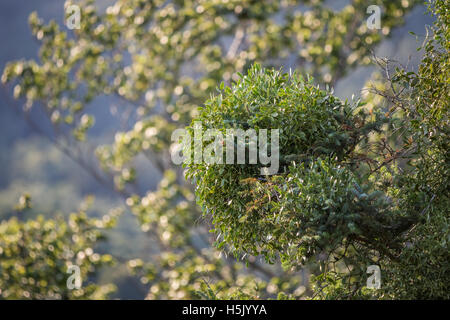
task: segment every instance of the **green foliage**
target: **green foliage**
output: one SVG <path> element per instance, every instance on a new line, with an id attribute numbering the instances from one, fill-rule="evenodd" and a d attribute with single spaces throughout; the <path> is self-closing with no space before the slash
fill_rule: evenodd
<path id="1" fill-rule="evenodd" d="M 228 89 L 221 86 L 219 94 L 206 102 L 195 121 L 200 121 L 205 128 L 235 128 L 260 130 L 280 128 L 280 158 L 297 160 L 283 172 L 271 177 L 260 178 L 253 165 L 188 164 L 188 177 L 195 178 L 197 196 L 205 214 L 211 214 L 220 239 L 219 248 L 228 245 L 234 254 L 264 255 L 272 264 L 279 256 L 286 267 L 297 267 L 325 255 L 324 269 L 315 280 L 317 297 L 328 298 L 415 298 L 424 299 L 448 297 L 448 241 L 449 237 L 448 194 L 449 184 L 448 133 L 448 31 L 442 2 L 436 2 L 434 11 L 442 14 L 436 23 L 433 38 L 425 46 L 426 52 L 418 73 L 398 71 L 392 82 L 391 108 L 383 117 L 375 116 L 375 121 L 357 128 L 349 126 L 371 118 L 359 108 L 360 119 L 356 118 L 356 112 L 323 91 L 314 90 L 295 75 L 289 75 L 255 66 Z M 371 292 L 364 288 L 365 269 L 370 263 L 383 265 L 385 285 L 381 291 Z M 361 157 L 360 151 L 371 150 L 369 141 L 373 134 L 379 135 L 383 145 L 379 153 L 390 153 L 389 157 L 365 155 L 370 171 L 352 164 Z M 387 143 L 391 129 L 402 128 L 403 132 L 391 146 Z M 396 158 L 402 158 L 408 161 L 406 169 Z M 374 168 L 370 164 L 379 159 L 381 163 Z M 341 260 L 348 270 L 336 265 Z M 396 86 L 406 88 L 397 94 Z"/>
<path id="2" fill-rule="evenodd" d="M 200 121 L 205 131 L 212 128 L 221 130 L 224 136 L 227 128 L 254 129 L 258 135 L 260 129 L 280 129 L 279 157 L 283 166 L 277 176 L 260 178 L 260 165 L 238 164 L 213 164 L 189 162 L 187 176 L 195 179 L 198 199 L 205 213 L 211 213 L 216 230 L 220 235 L 219 248 L 228 243 L 235 250 L 240 250 L 253 255 L 264 254 L 268 261 L 273 261 L 279 251 L 286 260 L 294 261 L 299 257 L 309 258 L 333 238 L 338 244 L 350 234 L 360 232 L 355 224 L 363 218 L 358 214 L 365 206 L 360 203 L 358 210 L 351 203 L 354 198 L 361 199 L 360 192 L 354 188 L 358 181 L 348 169 L 339 165 L 350 159 L 350 155 L 362 135 L 368 135 L 367 128 L 376 129 L 384 121 L 358 126 L 364 114 L 362 110 L 355 112 L 350 106 L 295 74 L 288 74 L 272 70 L 265 70 L 256 65 L 230 88 L 226 88 L 216 96 L 206 102 L 199 115 L 188 130 L 192 133 L 196 121 Z M 378 194 L 372 193 L 368 201 L 374 201 Z M 209 146 L 205 142 L 202 152 Z"/>
<path id="3" fill-rule="evenodd" d="M 132 212 L 136 215 L 143 231 L 154 230 L 161 239 L 162 243 L 176 247 L 183 245 L 190 241 L 189 236 L 183 232 L 187 225 L 193 224 L 194 222 L 190 213 L 193 209 L 192 202 L 185 201 L 180 201 L 180 199 L 193 197 L 191 191 L 187 188 L 176 184 L 176 177 L 175 172 L 167 170 L 163 178 L 160 182 L 158 190 L 154 192 L 150 192 L 144 197 L 133 196 L 127 199 L 127 203 L 130 207 Z"/>
<path id="4" fill-rule="evenodd" d="M 93 283 L 92 279 L 101 268 L 114 262 L 109 254 L 100 254 L 94 251 L 96 244 L 104 239 L 104 229 L 113 227 L 115 220 L 114 216 L 105 215 L 102 219 L 89 219 L 83 211 L 76 213 L 72 213 L 66 222 L 60 217 L 53 219 L 46 219 L 41 215 L 36 218 L 21 222 L 17 217 L 13 217 L 0 223 L 0 299 L 105 299 L 115 288 L 113 284 L 101 285 Z M 67 282 L 72 273 L 68 272 L 70 265 L 79 266 L 82 284 L 80 288 L 68 289 Z"/>
<path id="5" fill-rule="evenodd" d="M 317 281 L 316 291 L 321 298 L 367 298 L 371 297 L 389 299 L 449 299 L 450 270 L 448 264 L 449 259 L 450 221 L 449 209 L 450 201 L 448 192 L 450 179 L 449 138 L 449 45 L 450 41 L 448 4 L 444 1 L 431 1 L 429 7 L 431 13 L 435 14 L 436 18 L 430 37 L 425 39 L 423 46 L 419 48 L 425 51 L 417 73 L 397 67 L 394 77 L 389 78 L 390 62 L 384 61 L 384 67 L 387 72 L 387 84 L 384 90 L 374 89 L 375 94 L 386 99 L 389 103 L 389 112 L 391 117 L 396 119 L 390 129 L 386 131 L 391 143 L 397 150 L 396 154 L 404 154 L 404 162 L 394 165 L 386 165 L 368 178 L 373 181 L 391 197 L 398 200 L 397 207 L 413 220 L 398 226 L 401 232 L 397 240 L 399 248 L 393 256 L 376 260 L 382 271 L 382 285 L 380 290 L 370 292 L 365 290 L 362 283 L 352 291 L 341 282 L 344 277 L 331 273 L 331 277 L 326 278 L 324 273 Z M 363 252 L 363 256 L 369 256 L 370 252 Z M 352 277 L 356 282 L 359 277 Z"/>
<path id="6" fill-rule="evenodd" d="M 132 272 L 140 276 L 144 283 L 151 283 L 147 299 L 235 299 L 239 297 L 266 298 L 275 298 L 279 291 L 292 292 L 292 296 L 298 297 L 305 293 L 297 291 L 301 279 L 293 277 L 287 273 L 279 277 L 273 276 L 268 282 L 245 272 L 243 264 L 230 262 L 224 259 L 218 259 L 220 254 L 203 248 L 201 256 L 193 250 L 178 253 L 166 252 L 158 256 L 158 260 L 151 263 L 146 263 L 138 259 L 130 261 L 128 265 Z M 155 281 L 158 277 L 161 281 Z"/>
<path id="7" fill-rule="evenodd" d="M 243 289 L 249 296 L 274 297 L 281 291 L 298 298 L 299 275 L 281 271 L 277 266 L 267 266 L 248 259 L 248 269 L 242 268 L 242 264 L 220 256 L 216 250 L 204 244 L 211 240 L 207 235 L 210 223 L 199 220 L 201 211 L 195 204 L 192 186 L 184 182 L 182 170 L 170 163 L 170 131 L 187 126 L 198 114 L 197 106 L 202 104 L 222 80 L 227 89 L 232 81 L 241 81 L 239 73 L 246 74 L 249 67 L 256 62 L 265 67 L 279 67 L 290 64 L 313 75 L 321 83 L 333 85 L 357 66 L 370 64 L 370 51 L 402 23 L 402 17 L 421 1 L 385 0 L 371 2 L 356 0 L 339 10 L 333 10 L 322 1 L 226 1 L 216 0 L 194 1 L 169 1 L 117 0 L 104 10 L 97 9 L 92 0 L 75 2 L 81 6 L 81 29 L 69 31 L 53 22 L 45 23 L 34 13 L 29 17 L 32 33 L 41 46 L 37 60 L 10 62 L 2 74 L 2 83 L 12 86 L 15 97 L 25 100 L 25 114 L 32 108 L 42 108 L 55 128 L 53 141 L 105 185 L 109 185 L 123 198 L 149 237 L 153 262 L 142 276 L 142 281 L 150 286 L 149 298 L 193 297 L 201 288 L 204 276 L 210 278 L 210 287 L 223 293 L 222 297 L 228 297 Z M 369 135 L 381 134 L 380 125 L 387 122 L 379 107 L 371 114 L 345 111 L 350 107 L 329 94 L 298 78 L 297 84 L 310 92 L 310 97 L 302 91 L 294 100 L 305 104 L 299 115 L 314 117 L 317 134 L 312 131 L 300 132 L 311 125 L 308 118 L 273 116 L 272 101 L 261 109 L 263 118 L 249 118 L 241 104 L 231 119 L 222 118 L 220 113 L 215 114 L 217 120 L 238 120 L 237 115 L 252 120 L 251 126 L 270 125 L 287 129 L 286 125 L 295 125 L 300 136 L 290 138 L 287 132 L 283 133 L 284 173 L 298 180 L 311 175 L 311 183 L 318 180 L 324 188 L 338 174 L 343 180 L 339 184 L 344 186 L 352 180 L 361 181 L 377 166 L 387 161 L 388 154 L 381 154 Z M 124 126 L 111 132 L 110 145 L 95 145 L 98 164 L 104 171 L 96 171 L 96 165 L 89 166 L 80 150 L 92 150 L 91 128 L 100 125 L 103 119 L 94 119 L 90 107 L 95 99 L 106 96 L 120 101 L 118 112 Z M 280 84 L 267 86 L 277 90 L 260 95 L 252 92 L 252 99 L 264 101 L 265 95 L 276 98 L 284 89 L 289 96 L 279 99 L 296 115 L 293 101 L 295 83 L 285 75 L 273 71 Z M 246 195 L 249 205 L 260 196 L 264 206 L 274 208 L 282 203 L 261 195 L 270 195 L 283 184 L 275 180 L 266 182 L 261 186 L 238 184 L 242 191 L 254 190 L 254 196 Z M 159 171 L 157 176 L 163 178 L 156 190 L 138 189 L 136 181 L 142 183 L 147 169 L 135 165 L 142 158 Z M 383 7 L 382 30 L 368 31 L 366 25 L 366 6 L 377 3 Z M 271 216 L 260 220 L 250 207 L 247 216 L 263 223 L 254 228 L 266 228 L 268 223 L 284 228 L 284 221 L 271 221 Z M 318 208 L 308 208 L 315 213 L 311 231 L 304 230 L 306 236 L 328 225 L 317 214 Z M 352 233 L 363 225 L 351 217 L 349 222 L 338 224 L 343 232 Z M 245 178 L 251 178 L 256 168 L 233 166 L 229 170 L 237 170 Z M 374 186 L 361 186 L 357 198 L 376 191 Z M 304 152 L 313 161 L 320 155 L 321 161 L 301 164 Z M 352 199 L 354 206 L 369 201 L 371 208 L 375 207 L 375 200 L 358 200 Z M 293 202 L 286 186 L 284 201 L 291 206 Z M 245 209 L 240 212 L 243 225 L 250 225 L 246 220 Z M 267 248 L 268 258 L 274 258 L 275 248 Z M 350 196 L 347 191 L 329 197 L 334 202 L 336 196 Z M 256 253 L 254 244 L 239 243 Z M 316 105 L 325 115 L 308 107 L 310 103 Z M 236 206 L 241 198 L 234 195 L 231 205 Z M 251 290 L 255 283 L 260 283 L 258 294 Z M 254 85 L 246 83 L 239 92 L 243 92 Z M 258 107 L 250 98 L 247 106 Z M 233 187 L 239 182 L 228 177 Z M 270 83 L 269 79 L 261 77 L 262 82 Z M 287 242 L 278 245 L 288 248 Z"/>
<path id="8" fill-rule="evenodd" d="M 197 164 L 192 161 L 188 165 L 187 176 L 195 179 L 197 196 L 205 214 L 211 214 L 221 241 L 217 241 L 219 248 L 227 244 L 236 255 L 241 252 L 253 255 L 264 255 L 267 261 L 273 263 L 279 255 L 285 266 L 296 267 L 316 259 L 319 254 L 334 255 L 345 246 L 359 243 L 370 249 L 376 249 L 383 255 L 393 255 L 388 251 L 399 249 L 395 239 L 410 223 L 411 216 L 405 216 L 395 207 L 396 203 L 375 186 L 367 182 L 367 173 L 353 164 L 359 155 L 354 149 L 370 135 L 390 120 L 377 114 L 375 121 L 364 123 L 366 115 L 359 102 L 354 109 L 294 74 L 289 75 L 255 66 L 240 80 L 207 102 L 193 123 L 199 120 L 205 128 L 219 128 L 223 130 L 230 127 L 245 129 L 280 129 L 280 159 L 285 161 L 284 170 L 273 176 L 261 177 L 256 165 Z M 188 130 L 193 131 L 192 125 Z"/>
<path id="9" fill-rule="evenodd" d="M 450 216 L 449 211 L 450 201 L 449 197 L 450 181 L 450 125 L 449 121 L 450 73 L 449 63 L 450 59 L 450 40 L 448 3 L 444 1 L 432 1 L 429 7 L 430 12 L 434 14 L 436 18 L 430 38 L 423 43 L 424 54 L 418 72 L 409 72 L 402 69 L 397 72 L 394 83 L 406 89 L 396 99 L 392 99 L 397 106 L 404 109 L 407 116 L 405 122 L 415 146 L 416 156 L 411 159 L 410 164 L 414 169 L 413 174 L 404 177 L 404 189 L 406 193 L 403 210 L 420 212 L 423 221 L 406 233 L 407 245 L 402 251 L 397 264 L 388 264 L 385 268 L 389 281 L 382 292 L 391 298 L 416 299 L 449 299 L 450 269 L 448 263 L 450 259 Z"/>

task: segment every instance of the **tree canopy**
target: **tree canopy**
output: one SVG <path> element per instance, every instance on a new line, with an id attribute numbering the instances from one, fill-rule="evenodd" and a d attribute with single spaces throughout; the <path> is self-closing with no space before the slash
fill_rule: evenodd
<path id="1" fill-rule="evenodd" d="M 152 261 L 130 260 L 129 266 L 149 288 L 147 298 L 341 298 L 449 298 L 449 239 L 448 190 L 449 172 L 448 137 L 449 57 L 448 8 L 444 0 L 430 1 L 430 11 L 438 17 L 424 46 L 424 58 L 415 73 L 384 59 L 374 58 L 385 73 L 359 101 L 341 101 L 330 88 L 357 67 L 371 64 L 372 51 L 402 23 L 405 15 L 421 1 L 385 0 L 374 1 L 383 8 L 380 30 L 367 30 L 367 1 L 355 0 L 338 9 L 321 0 L 247 1 L 228 0 L 180 1 L 118 0 L 103 10 L 91 0 L 73 2 L 82 8 L 81 28 L 70 31 L 53 21 L 45 23 L 34 13 L 29 20 L 32 32 L 40 45 L 39 59 L 14 61 L 6 66 L 1 80 L 23 104 L 23 112 L 32 125 L 108 189 L 116 193 L 135 216 L 155 250 Z M 92 248 L 98 238 L 89 219 L 81 213 L 68 220 L 10 220 L 0 223 L 0 258 L 0 269 L 11 270 L 25 261 L 20 251 L 29 250 L 30 264 L 10 273 L 0 272 L 0 297 L 104 298 L 107 292 L 96 285 L 68 293 L 60 271 L 80 253 Z M 258 165 L 216 165 L 194 164 L 184 168 L 171 162 L 170 151 L 175 147 L 171 137 L 173 130 L 188 127 L 198 119 L 208 128 L 280 129 L 280 173 L 261 178 Z M 92 108 L 104 96 L 115 100 L 119 125 L 97 140 L 91 131 L 103 121 Z M 380 265 L 384 281 L 380 290 L 366 289 L 367 266 Z M 143 158 L 162 177 L 155 190 L 141 182 L 145 169 L 138 165 Z M 29 115 L 35 109 L 43 110 L 53 130 L 46 133 Z M 97 264 L 90 256 L 81 262 L 83 278 L 95 271 Z M 50 266 L 34 282 L 30 279 L 44 260 Z M 55 283 L 49 281 L 50 273 L 56 274 Z M 260 254 L 270 265 L 256 260 Z M 313 276 L 309 285 L 305 269 Z M 99 262 L 110 259 L 99 255 Z"/>

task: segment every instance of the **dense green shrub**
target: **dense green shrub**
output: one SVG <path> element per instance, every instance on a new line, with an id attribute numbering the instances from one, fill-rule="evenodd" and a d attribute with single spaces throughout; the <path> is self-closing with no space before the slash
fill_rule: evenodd
<path id="1" fill-rule="evenodd" d="M 256 64 L 230 88 L 223 88 L 219 94 L 206 102 L 199 115 L 188 129 L 192 136 L 196 122 L 201 121 L 203 131 L 213 128 L 218 129 L 225 135 L 225 130 L 230 128 L 253 129 L 257 132 L 261 129 L 280 129 L 279 156 L 281 166 L 277 174 L 270 176 L 260 174 L 260 164 L 194 163 L 192 156 L 188 162 L 188 177 L 195 178 L 197 195 L 204 212 L 212 215 L 214 224 L 219 235 L 219 246 L 229 244 L 234 253 L 244 252 L 254 255 L 262 254 L 271 262 L 279 253 L 287 264 L 311 258 L 325 250 L 335 250 L 347 240 L 357 238 L 375 244 L 376 240 L 387 245 L 397 233 L 394 220 L 400 215 L 395 211 L 387 214 L 388 209 L 392 209 L 383 193 L 368 186 L 361 186 L 363 174 L 354 164 L 354 151 L 358 143 L 389 120 L 380 114 L 375 115 L 374 121 L 364 122 L 366 114 L 359 103 L 350 104 L 341 101 L 328 92 L 313 85 L 311 80 L 305 81 L 301 76 L 262 68 Z M 213 142 L 205 138 L 202 147 L 204 152 Z M 223 142 L 225 151 L 227 141 Z M 389 225 L 385 229 L 382 224 Z M 233 146 L 236 150 L 236 140 Z"/>
<path id="2" fill-rule="evenodd" d="M 238 255 L 262 255 L 271 263 L 280 257 L 285 267 L 300 267 L 311 261 L 320 265 L 313 278 L 314 298 L 395 298 L 412 299 L 449 298 L 449 234 L 448 193 L 450 176 L 448 114 L 449 98 L 449 48 L 448 13 L 443 2 L 437 1 L 430 8 L 439 15 L 433 30 L 433 37 L 424 43 L 425 55 L 417 73 L 397 68 L 394 78 L 390 76 L 390 61 L 383 61 L 387 76 L 384 90 L 373 89 L 373 94 L 386 98 L 387 106 L 373 104 L 369 95 L 365 101 L 374 107 L 368 110 L 363 103 L 344 103 L 300 77 L 254 66 L 231 87 L 220 87 L 219 94 L 208 100 L 188 130 L 191 136 L 199 120 L 204 129 L 219 128 L 223 134 L 227 128 L 253 129 L 280 129 L 280 169 L 275 175 L 263 176 L 259 171 L 261 165 L 225 164 L 187 162 L 187 176 L 195 179 L 197 197 L 205 215 L 210 215 L 218 236 L 217 245 Z M 366 289 L 366 268 L 374 263 L 382 269 L 382 288 L 376 291 Z M 201 146 L 204 151 L 212 142 L 206 138 Z"/>

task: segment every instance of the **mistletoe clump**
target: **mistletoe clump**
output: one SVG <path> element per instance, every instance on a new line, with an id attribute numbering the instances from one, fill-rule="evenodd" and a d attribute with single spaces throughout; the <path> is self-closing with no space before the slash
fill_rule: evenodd
<path id="1" fill-rule="evenodd" d="M 385 122 L 381 117 L 375 116 L 376 122 L 364 123 L 364 112 L 353 107 L 314 85 L 310 79 L 306 80 L 298 74 L 288 74 L 276 70 L 262 69 L 259 65 L 255 65 L 231 87 L 220 86 L 218 94 L 206 102 L 188 130 L 191 136 L 200 128 L 207 138 L 200 143 L 190 143 L 190 147 L 200 147 L 203 152 L 212 150 L 226 158 L 226 144 L 232 140 L 221 139 L 217 140 L 206 133 L 208 129 L 216 129 L 224 138 L 228 129 L 254 130 L 258 134 L 263 129 L 279 129 L 279 149 L 273 148 L 269 133 L 267 149 L 273 154 L 279 151 L 279 171 L 273 175 L 261 175 L 261 163 L 228 164 L 224 161 L 215 163 L 195 162 L 192 156 L 187 156 L 187 176 L 194 179 L 198 201 L 206 215 L 211 215 L 218 237 L 217 246 L 227 245 L 235 254 L 242 252 L 254 255 L 262 254 L 271 262 L 278 254 L 290 261 L 304 260 L 329 248 L 336 248 L 349 239 L 370 242 L 374 240 L 388 243 L 394 237 L 391 226 L 395 213 L 388 216 L 382 213 L 390 206 L 388 199 L 379 191 L 368 192 L 368 187 L 360 185 L 360 177 L 355 172 L 354 150 L 357 144 Z M 251 140 L 247 138 L 244 142 L 246 152 L 250 149 Z M 238 150 L 237 141 L 233 139 L 233 150 Z M 382 228 L 385 224 L 389 225 L 389 232 Z M 211 148 L 216 143 L 224 148 Z"/>

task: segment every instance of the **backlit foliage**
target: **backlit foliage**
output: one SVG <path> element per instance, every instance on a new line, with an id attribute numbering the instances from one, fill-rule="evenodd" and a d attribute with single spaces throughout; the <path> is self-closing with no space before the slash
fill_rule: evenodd
<path id="1" fill-rule="evenodd" d="M 116 288 L 110 284 L 101 285 L 93 283 L 92 278 L 101 267 L 111 265 L 113 258 L 109 255 L 96 252 L 95 246 L 104 239 L 104 230 L 113 227 L 116 219 L 114 215 L 106 215 L 101 219 L 89 219 L 84 211 L 72 213 L 67 222 L 61 217 L 53 219 L 46 219 L 40 214 L 36 219 L 21 221 L 17 216 L 0 222 L 0 299 L 105 299 Z M 69 277 L 74 273 L 69 271 L 69 266 L 78 266 L 80 271 L 81 288 L 69 288 L 67 284 Z"/>
<path id="2" fill-rule="evenodd" d="M 282 66 L 313 75 L 317 83 L 333 85 L 357 66 L 370 64 L 370 51 L 403 22 L 403 17 L 420 1 L 390 0 L 370 1 L 356 0 L 335 10 L 321 0 L 289 1 L 236 1 L 232 0 L 172 1 L 116 0 L 105 9 L 97 8 L 91 0 L 74 2 L 81 6 L 81 29 L 70 31 L 54 22 L 44 23 L 35 13 L 29 17 L 33 35 L 40 44 L 39 59 L 11 62 L 4 70 L 2 80 L 23 103 L 25 116 L 35 108 L 42 109 L 55 129 L 50 136 L 60 148 L 104 185 L 117 193 L 136 216 L 142 228 L 149 236 L 153 254 L 151 265 L 134 259 L 131 266 L 149 286 L 149 298 L 179 298 L 206 297 L 198 294 L 206 279 L 212 292 L 220 291 L 219 297 L 236 296 L 275 297 L 282 291 L 281 297 L 298 297 L 312 292 L 298 287 L 300 275 L 281 271 L 279 265 L 269 266 L 261 263 L 254 257 L 246 257 L 248 268 L 219 252 L 208 244 L 217 238 L 206 231 L 212 228 L 209 221 L 201 218 L 201 209 L 195 204 L 194 187 L 185 181 L 182 168 L 171 163 L 169 153 L 171 147 L 170 134 L 174 129 L 183 128 L 199 115 L 197 107 L 202 105 L 221 82 L 228 88 L 255 63 L 278 70 Z M 405 217 L 408 226 L 412 212 L 396 212 L 399 203 L 380 200 L 389 197 L 400 201 L 399 191 L 391 185 L 382 190 L 381 181 L 391 181 L 396 169 L 385 169 L 387 164 L 397 164 L 401 154 L 380 139 L 396 122 L 379 107 L 371 113 L 367 109 L 360 116 L 355 110 L 325 127 L 318 139 L 325 150 L 315 153 L 307 148 L 307 136 L 299 136 L 297 143 L 308 156 L 321 157 L 321 161 L 288 163 L 285 174 L 293 176 L 288 185 L 275 178 L 268 183 L 255 182 L 252 187 L 255 199 L 259 197 L 261 202 L 244 208 L 249 216 L 260 210 L 257 205 L 277 207 L 287 216 L 278 221 L 261 220 L 263 230 L 275 222 L 281 227 L 294 207 L 292 192 L 300 179 L 310 179 L 310 188 L 325 188 L 337 178 L 340 192 L 323 200 L 337 201 L 336 207 L 315 197 L 309 209 L 313 214 L 310 233 L 320 237 L 305 240 L 317 254 L 317 244 L 332 238 L 332 246 L 343 243 L 334 250 L 347 255 L 346 236 L 364 234 L 360 218 L 362 205 L 382 211 L 380 223 Z M 119 116 L 120 122 L 99 145 L 91 133 L 104 119 L 93 115 L 92 105 L 102 109 L 99 100 Z M 309 248 L 296 248 L 289 259 L 290 241 L 276 244 L 273 240 L 265 252 L 270 260 L 275 260 L 275 251 L 285 252 L 284 261 L 289 265 Z M 329 213 L 338 211 L 351 196 L 353 205 L 344 210 L 359 209 L 346 221 L 342 212 L 338 220 L 330 219 L 330 225 L 320 219 L 317 204 L 326 206 Z M 367 5 L 379 4 L 383 11 L 380 30 L 366 30 Z M 362 257 L 379 256 L 378 233 L 371 229 L 370 245 L 347 249 Z M 144 184 L 146 170 L 136 164 L 144 158 L 161 179 L 155 191 Z M 327 97 L 342 109 L 341 102 L 311 85 L 305 84 L 319 99 Z M 281 185 L 282 201 L 268 200 L 266 190 L 276 191 Z M 360 258 L 353 266 L 360 276 L 365 270 L 367 260 Z M 337 140 L 350 151 L 351 155 L 341 154 L 335 161 Z M 343 234 L 335 239 L 331 228 L 337 221 Z M 286 237 L 293 238 L 298 220 L 293 220 Z M 257 253 L 251 240 L 238 245 Z M 352 133 L 363 137 L 354 149 Z M 347 187 L 355 181 L 361 186 L 350 193 Z M 382 257 L 397 254 L 399 248 L 383 252 Z M 314 264 L 309 269 L 316 275 L 323 274 Z M 384 119 L 388 127 L 375 130 Z M 330 128 L 336 129 L 336 135 L 327 137 Z M 114 99 L 115 107 L 111 106 L 104 97 Z M 387 218 L 387 210 L 392 210 L 394 216 Z M 311 102 L 304 92 L 300 98 Z M 316 129 L 324 120 L 318 118 Z M 290 150 L 286 156 L 299 154 Z M 345 290 L 338 297 L 348 297 Z M 382 243 L 394 241 L 381 238 Z M 90 152 L 95 149 L 96 160 Z M 336 279 L 335 286 L 343 280 Z M 352 117 L 359 117 L 355 124 Z"/>

